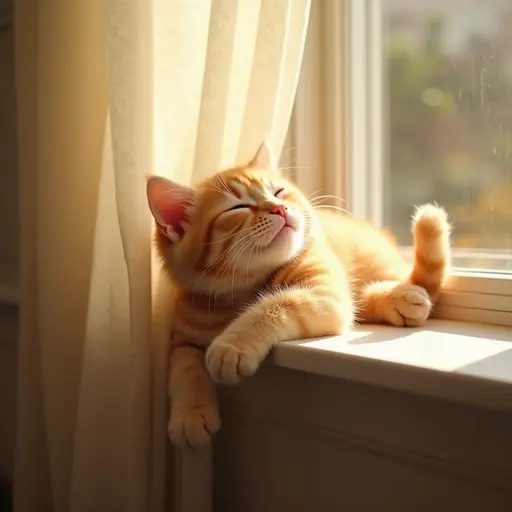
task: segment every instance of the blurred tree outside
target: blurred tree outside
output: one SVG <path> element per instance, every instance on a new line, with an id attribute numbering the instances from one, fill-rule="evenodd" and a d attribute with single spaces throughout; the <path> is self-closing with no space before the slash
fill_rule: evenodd
<path id="1" fill-rule="evenodd" d="M 443 13 L 421 17 L 413 10 L 402 6 L 398 9 L 388 8 L 386 12 L 385 71 L 387 104 L 387 121 L 383 133 L 388 144 L 385 220 L 398 237 L 401 244 L 410 245 L 410 217 L 414 206 L 429 201 L 436 201 L 447 209 L 454 225 L 454 246 L 461 248 L 499 249 L 512 252 L 512 7 L 498 11 L 496 29 L 486 32 L 467 32 L 457 51 L 450 50 L 445 43 L 450 29 L 450 18 L 443 17 Z"/>

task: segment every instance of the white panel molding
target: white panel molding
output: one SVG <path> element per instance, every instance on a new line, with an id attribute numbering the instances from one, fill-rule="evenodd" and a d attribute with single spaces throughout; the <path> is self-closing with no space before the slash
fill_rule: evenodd
<path id="1" fill-rule="evenodd" d="M 447 458 L 439 458 L 428 454 L 408 449 L 403 446 L 388 444 L 379 440 L 356 435 L 342 430 L 332 425 L 325 425 L 312 421 L 310 415 L 306 418 L 286 413 L 286 407 L 282 414 L 273 414 L 263 410 L 257 411 L 252 404 L 240 405 L 234 406 L 228 406 L 223 409 L 223 415 L 225 419 L 242 418 L 258 423 L 261 429 L 279 429 L 284 431 L 295 432 L 312 437 L 319 437 L 333 443 L 351 447 L 361 451 L 403 463 L 418 465 L 433 471 L 444 474 L 452 478 L 469 480 L 478 485 L 490 486 L 508 492 L 512 492 L 512 481 L 509 473 L 489 473 L 488 469 L 464 466 L 454 462 Z"/>

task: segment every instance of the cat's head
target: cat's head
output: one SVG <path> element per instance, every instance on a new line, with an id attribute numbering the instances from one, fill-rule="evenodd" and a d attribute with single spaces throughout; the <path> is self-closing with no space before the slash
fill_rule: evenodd
<path id="1" fill-rule="evenodd" d="M 147 189 L 148 202 L 158 228 L 156 238 L 158 250 L 173 278 L 186 288 L 201 293 L 212 291 L 223 293 L 259 282 L 300 253 L 311 237 L 315 224 L 313 209 L 302 193 L 280 173 L 268 146 L 264 143 L 250 162 L 243 166 L 222 171 L 193 188 L 182 185 L 158 176 L 148 178 Z"/>

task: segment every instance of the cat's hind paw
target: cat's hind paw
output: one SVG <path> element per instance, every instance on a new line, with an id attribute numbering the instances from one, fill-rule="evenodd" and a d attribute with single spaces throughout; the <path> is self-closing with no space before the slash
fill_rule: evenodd
<path id="1" fill-rule="evenodd" d="M 239 382 L 243 379 L 255 373 L 265 354 L 262 355 L 258 354 L 254 347 L 248 344 L 242 345 L 230 343 L 221 339 L 218 339 L 213 341 L 206 353 L 206 366 L 213 380 L 218 383 L 225 384 L 235 384 Z"/>
<path id="2" fill-rule="evenodd" d="M 221 424 L 221 420 L 217 411 L 214 407 L 206 406 L 198 406 L 196 407 L 185 407 L 176 409 L 172 408 L 168 429 L 170 438 L 174 445 L 180 448 L 194 447 L 194 448 L 202 446 L 210 442 L 212 438 L 219 429 Z"/>

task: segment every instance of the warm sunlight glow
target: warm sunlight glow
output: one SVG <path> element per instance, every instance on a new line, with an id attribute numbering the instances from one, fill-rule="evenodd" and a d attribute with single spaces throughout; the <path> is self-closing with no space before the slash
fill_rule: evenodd
<path id="1" fill-rule="evenodd" d="M 512 350 L 512 334 L 501 336 L 496 335 L 496 339 L 478 335 L 478 332 L 466 333 L 442 332 L 431 326 L 416 330 L 399 329 L 379 326 L 365 326 L 364 330 L 352 332 L 344 336 L 332 337 L 301 343 L 301 346 L 370 358 L 391 362 L 447 371 L 461 370 L 466 366 L 507 351 Z"/>

